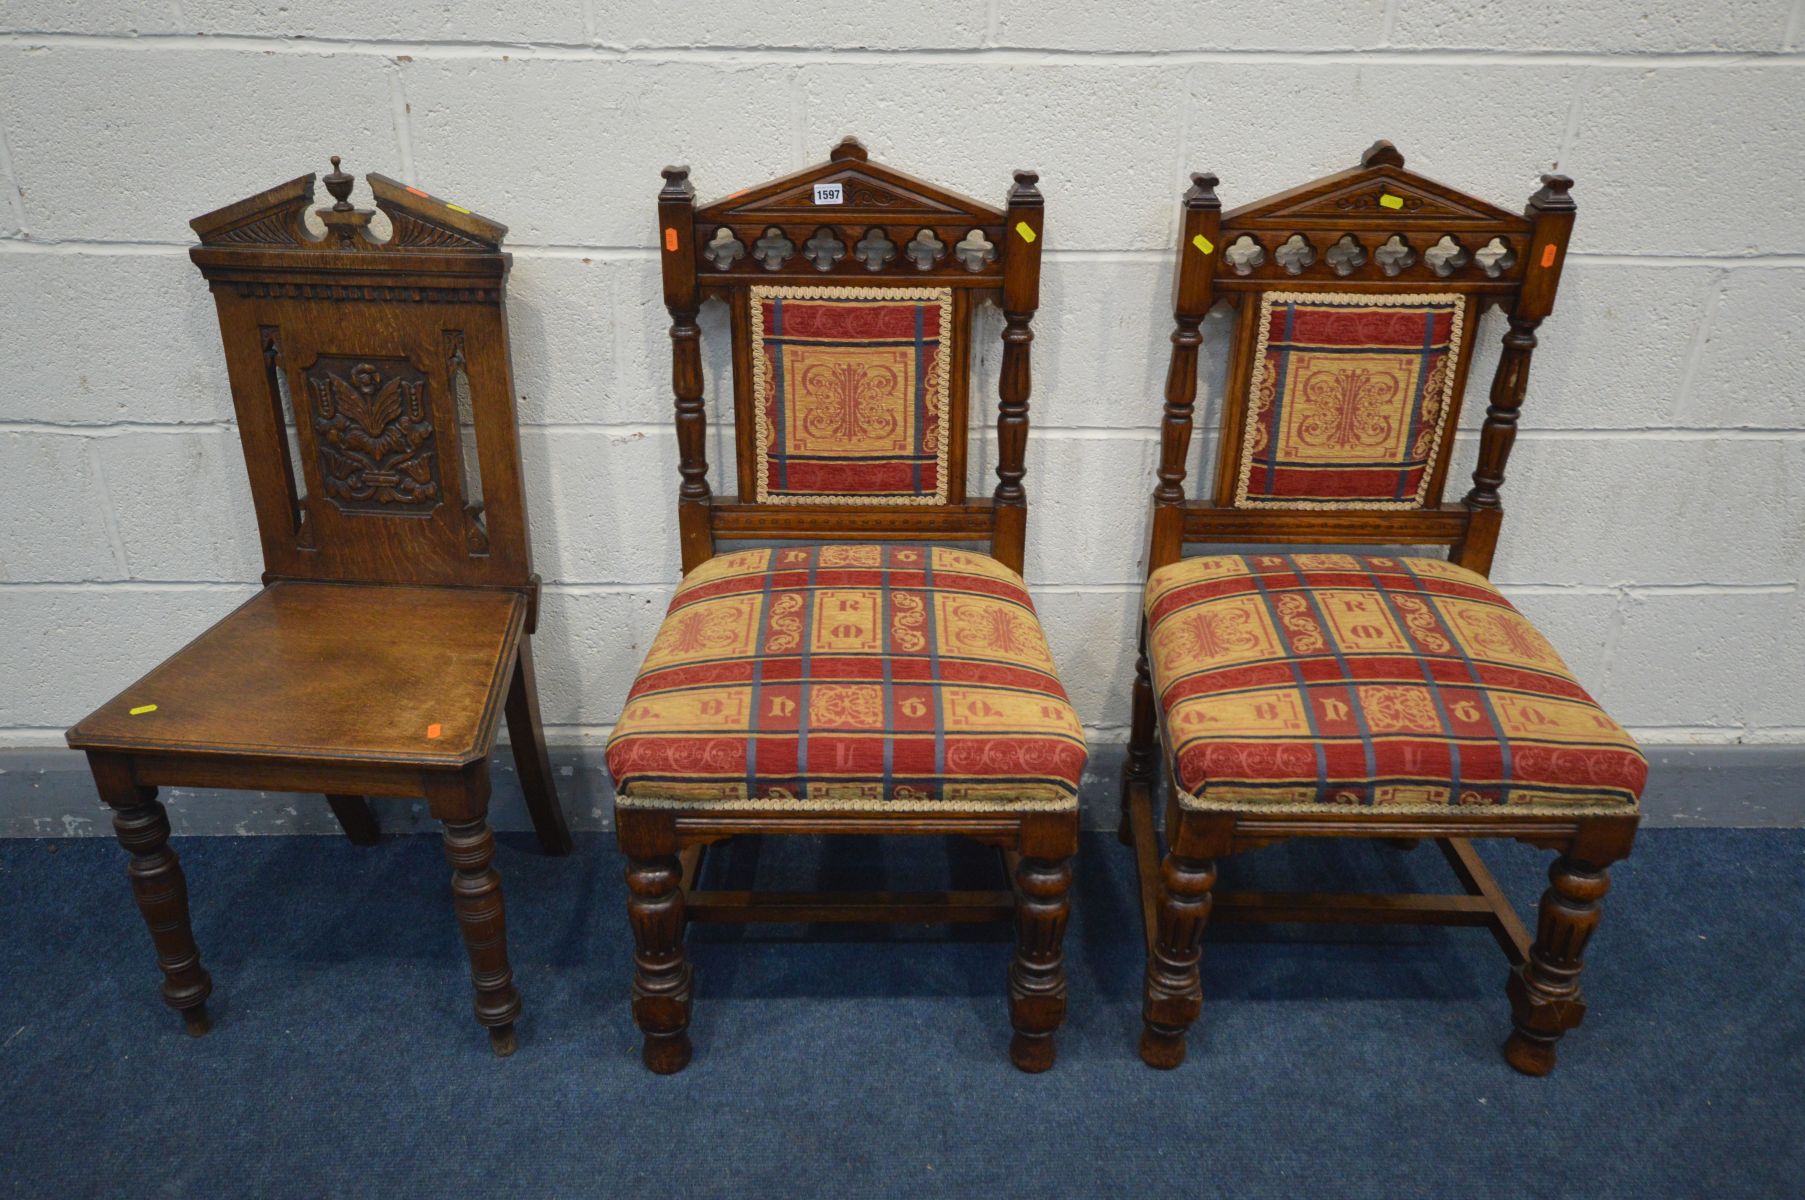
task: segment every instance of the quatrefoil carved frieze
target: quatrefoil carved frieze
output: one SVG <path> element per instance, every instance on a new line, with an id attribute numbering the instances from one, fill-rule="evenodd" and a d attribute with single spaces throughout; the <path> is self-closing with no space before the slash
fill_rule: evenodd
<path id="1" fill-rule="evenodd" d="M 813 264 L 816 270 L 823 272 L 831 270 L 834 264 L 846 257 L 847 251 L 845 244 L 832 229 L 824 226 L 817 229 L 803 247 L 804 256 Z"/>
<path id="2" fill-rule="evenodd" d="M 753 248 L 753 257 L 766 271 L 776 271 L 795 254 L 796 246 L 777 226 L 769 226 L 755 242 Z"/>

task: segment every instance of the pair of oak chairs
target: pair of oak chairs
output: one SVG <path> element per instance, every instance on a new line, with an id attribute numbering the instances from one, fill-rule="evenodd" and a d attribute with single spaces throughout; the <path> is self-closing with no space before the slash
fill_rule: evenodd
<path id="1" fill-rule="evenodd" d="M 1208 919 L 1483 925 L 1511 959 L 1509 1063 L 1532 1075 L 1552 1069 L 1558 1038 L 1581 1021 L 1580 964 L 1612 863 L 1630 850 L 1646 766 L 1630 738 L 1580 688 L 1547 641 L 1486 581 L 1503 515 L 1499 496 L 1539 325 L 1551 310 L 1575 213 L 1567 178 L 1547 176 L 1520 216 L 1420 176 L 1382 141 L 1353 168 L 1225 214 L 1206 174 L 1182 198 L 1172 333 L 1120 830 L 1138 866 L 1147 955 L 1141 1055 L 1153 1067 L 1176 1067 L 1201 1005 L 1199 951 Z M 657 204 L 665 302 L 671 314 L 683 578 L 608 745 L 635 944 L 632 1006 L 652 1071 L 686 1065 L 693 982 L 683 937 L 688 921 L 1015 921 L 1008 985 L 1015 1065 L 1046 1070 L 1067 1002 L 1062 956 L 1087 750 L 1023 581 L 1030 359 L 1045 211 L 1034 173 L 1019 171 L 1000 210 L 878 165 L 850 138 L 824 163 L 698 208 L 685 168 L 667 168 Z M 491 756 L 504 713 L 532 822 L 548 854 L 573 848 L 549 770 L 530 649 L 541 593 L 530 559 L 505 310 L 504 226 L 376 174 L 367 182 L 391 229 L 380 239 L 336 160 L 311 232 L 312 174 L 196 219 L 193 256 L 215 296 L 267 570 L 258 595 L 72 729 L 130 857 L 129 876 L 158 953 L 165 1001 L 202 1034 L 211 984 L 197 950 L 159 785 L 323 792 L 353 842 L 378 836 L 366 796 L 424 797 L 441 822 L 481 1023 L 506 1055 L 519 1014 L 488 812 Z M 1009 884 L 993 892 L 828 894 L 710 891 L 699 886 L 706 847 L 743 834 L 953 834 L 998 848 Z M 1435 840 L 1463 887 L 1453 895 L 1217 893 L 1217 858 L 1298 836 Z M 1202 319 L 1220 301 L 1236 309 L 1212 497 L 1186 498 Z M 729 309 L 738 497 L 711 491 L 698 311 L 714 298 Z M 972 318 L 986 299 L 1003 311 L 994 494 L 967 494 Z M 1469 492 L 1442 501 L 1478 319 L 1489 304 L 1508 318 Z M 1532 938 L 1472 848 L 1477 836 L 1517 838 L 1557 852 Z M 1165 777 L 1164 851 L 1153 807 Z"/>

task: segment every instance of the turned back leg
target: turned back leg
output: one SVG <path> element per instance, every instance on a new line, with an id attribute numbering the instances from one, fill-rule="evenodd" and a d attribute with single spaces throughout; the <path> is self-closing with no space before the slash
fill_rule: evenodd
<path id="1" fill-rule="evenodd" d="M 367 800 L 362 795 L 327 794 L 326 798 L 333 813 L 350 841 L 355 844 L 365 846 L 377 845 L 380 840 L 380 824 Z"/>
<path id="2" fill-rule="evenodd" d="M 127 869 L 134 895 L 157 952 L 159 966 L 163 974 L 162 994 L 165 1003 L 182 1014 L 188 1033 L 199 1037 L 211 1028 L 205 1002 L 212 989 L 211 978 L 202 965 L 192 931 L 186 885 L 177 854 L 168 844 L 170 829 L 165 808 L 156 799 L 156 789 L 133 784 L 128 764 L 90 755 L 90 763 L 102 799 L 115 810 L 113 822 L 117 840 L 132 856 Z"/>
<path id="3" fill-rule="evenodd" d="M 1157 775 L 1158 733 L 1154 698 L 1146 641 L 1145 623 L 1143 622 L 1133 690 L 1132 722 L 1128 749 L 1123 768 L 1117 839 L 1124 845 L 1133 846 L 1131 822 L 1131 791 L 1144 788 L 1150 797 Z"/>

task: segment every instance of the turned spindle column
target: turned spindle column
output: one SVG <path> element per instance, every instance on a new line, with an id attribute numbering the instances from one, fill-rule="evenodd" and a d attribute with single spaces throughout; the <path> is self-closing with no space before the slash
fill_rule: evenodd
<path id="1" fill-rule="evenodd" d="M 1045 202 L 1037 188 L 1038 174 L 1016 170 L 1005 215 L 1003 259 L 1003 352 L 999 375 L 997 487 L 994 492 L 992 554 L 999 561 L 1019 573 L 1024 568 L 1027 495 L 1024 484 L 1031 384 L 1030 349 L 1034 336 L 1030 325 L 1037 306 Z"/>
<path id="2" fill-rule="evenodd" d="M 705 447 L 707 428 L 698 316 L 702 300 L 695 270 L 694 227 L 694 192 L 685 166 L 673 166 L 662 169 L 665 184 L 659 194 L 660 245 L 665 302 L 672 319 L 674 409 L 681 479 L 678 508 L 683 567 L 686 572 L 713 556 L 710 506 L 712 501 Z"/>

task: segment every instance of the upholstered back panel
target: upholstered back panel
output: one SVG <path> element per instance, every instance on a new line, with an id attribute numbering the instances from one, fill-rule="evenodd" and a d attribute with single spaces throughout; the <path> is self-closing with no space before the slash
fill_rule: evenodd
<path id="1" fill-rule="evenodd" d="M 955 335 L 952 288 L 754 286 L 750 296 L 757 500 L 770 503 L 941 504 L 947 503 L 950 351 Z"/>
<path id="2" fill-rule="evenodd" d="M 1427 503 L 1438 457 L 1458 406 L 1459 365 L 1466 349 L 1467 297 L 1454 292 L 1382 295 L 1295 291 L 1260 292 L 1254 324 L 1233 503 L 1238 508 L 1414 509 Z"/>

